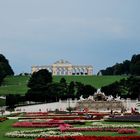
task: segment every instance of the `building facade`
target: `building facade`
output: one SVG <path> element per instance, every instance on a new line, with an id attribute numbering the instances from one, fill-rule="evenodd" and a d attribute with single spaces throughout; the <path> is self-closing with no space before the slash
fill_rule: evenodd
<path id="1" fill-rule="evenodd" d="M 48 71 L 52 73 L 52 75 L 93 75 L 93 67 L 90 65 L 73 65 L 69 62 L 65 60 L 61 59 L 62 60 L 57 61 L 51 65 L 41 66 L 32 66 L 31 70 L 32 74 L 34 72 L 36 72 L 42 69 L 47 69 Z"/>

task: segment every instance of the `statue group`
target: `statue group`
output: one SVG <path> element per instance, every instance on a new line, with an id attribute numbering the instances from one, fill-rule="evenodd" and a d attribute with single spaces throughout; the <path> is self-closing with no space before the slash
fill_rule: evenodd
<path id="1" fill-rule="evenodd" d="M 123 103 L 120 97 L 120 96 L 113 97 L 112 95 L 107 96 L 102 92 L 101 91 L 99 88 L 94 94 L 95 95 L 91 95 L 87 98 L 83 98 L 83 95 L 81 95 L 79 101 L 77 103 L 76 108 L 79 110 L 85 110 L 83 109 L 88 108 L 88 110 L 93 111 L 99 111 L 114 110 L 123 110 L 121 109 L 125 108 Z"/>
<path id="2" fill-rule="evenodd" d="M 120 96 L 116 96 L 115 98 L 111 95 L 107 96 L 103 93 L 105 92 L 101 92 L 101 89 L 97 89 L 97 90 L 92 97 L 92 95 L 91 95 L 87 98 L 83 98 L 83 95 L 80 96 L 80 100 L 79 101 L 89 100 L 96 101 L 114 101 L 112 100 L 117 101 L 121 101 L 121 100 Z"/>

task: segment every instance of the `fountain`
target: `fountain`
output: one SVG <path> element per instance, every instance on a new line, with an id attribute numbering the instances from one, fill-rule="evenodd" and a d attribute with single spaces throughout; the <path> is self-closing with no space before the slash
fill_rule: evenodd
<path id="1" fill-rule="evenodd" d="M 89 96 L 89 97 L 84 99 L 82 95 L 81 96 L 76 105 L 77 110 L 80 111 L 87 109 L 90 111 L 109 111 L 113 110 L 116 111 L 120 111 L 125 108 L 125 106 L 123 102 L 121 100 L 119 96 L 118 95 L 115 99 L 112 95 L 106 96 L 103 92 L 102 93 L 100 89 L 97 89 L 97 90 L 94 94 L 93 96 Z"/>

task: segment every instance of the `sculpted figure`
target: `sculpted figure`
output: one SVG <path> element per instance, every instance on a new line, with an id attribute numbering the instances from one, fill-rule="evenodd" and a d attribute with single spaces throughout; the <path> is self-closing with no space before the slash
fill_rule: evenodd
<path id="1" fill-rule="evenodd" d="M 107 101 L 112 101 L 113 100 L 113 96 L 111 95 L 109 95 L 107 99 Z"/>

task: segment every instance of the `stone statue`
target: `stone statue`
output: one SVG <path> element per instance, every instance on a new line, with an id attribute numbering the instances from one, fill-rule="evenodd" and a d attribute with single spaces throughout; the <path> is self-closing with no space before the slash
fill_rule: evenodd
<path id="1" fill-rule="evenodd" d="M 116 96 L 115 101 L 120 101 L 120 99 L 121 101 L 120 96 Z"/>
<path id="2" fill-rule="evenodd" d="M 94 100 L 97 101 L 105 101 L 106 99 L 106 97 L 104 93 L 100 91 L 102 90 L 101 89 L 97 89 L 97 92 L 94 93 Z"/>
<path id="3" fill-rule="evenodd" d="M 99 89 L 101 88 L 97 89 L 97 93 L 101 93 L 101 89 Z"/>
<path id="4" fill-rule="evenodd" d="M 111 95 L 110 94 L 107 98 L 107 101 L 112 101 L 113 100 L 113 96 Z"/>
<path id="5" fill-rule="evenodd" d="M 88 98 L 88 100 L 92 100 L 93 101 L 94 100 L 93 96 L 90 95 Z"/>
<path id="6" fill-rule="evenodd" d="M 86 100 L 83 98 L 83 95 L 80 96 L 80 101 Z"/>

